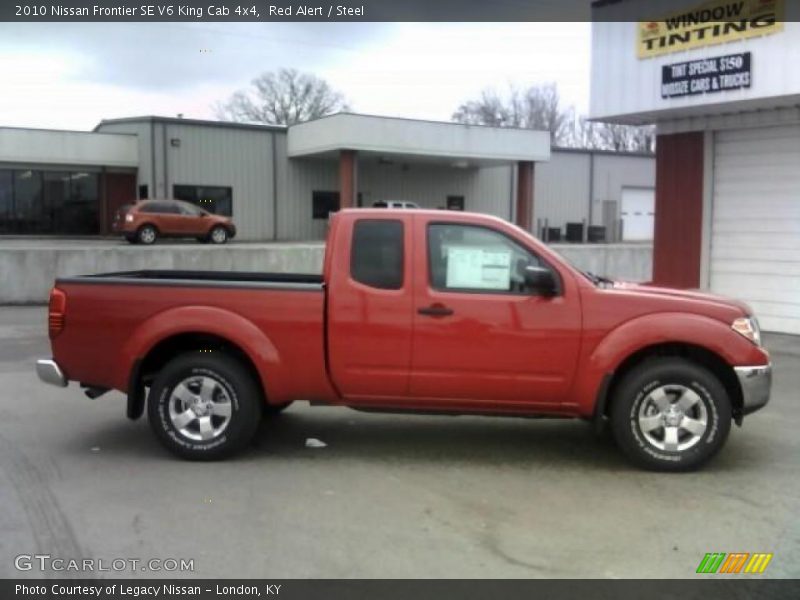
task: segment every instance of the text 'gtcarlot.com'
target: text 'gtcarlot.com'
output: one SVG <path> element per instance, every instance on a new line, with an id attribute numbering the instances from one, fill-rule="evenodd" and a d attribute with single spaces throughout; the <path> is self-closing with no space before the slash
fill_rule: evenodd
<path id="1" fill-rule="evenodd" d="M 149 559 L 129 558 L 98 559 L 94 558 L 82 558 L 78 559 L 54 557 L 48 554 L 22 554 L 15 557 L 14 564 L 15 568 L 20 571 L 29 571 L 34 570 L 64 572 L 140 572 L 144 571 L 163 572 L 194 572 L 194 559 L 174 558 L 153 558 Z"/>

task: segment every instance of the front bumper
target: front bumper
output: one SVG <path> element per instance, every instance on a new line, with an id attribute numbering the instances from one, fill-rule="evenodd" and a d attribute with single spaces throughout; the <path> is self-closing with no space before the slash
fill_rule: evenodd
<path id="1" fill-rule="evenodd" d="M 743 399 L 742 414 L 745 415 L 752 413 L 766 405 L 769 399 L 772 379 L 772 367 L 770 363 L 766 365 L 733 367 L 739 381 L 741 387 Z"/>
<path id="2" fill-rule="evenodd" d="M 46 383 L 60 387 L 65 387 L 68 385 L 68 381 L 62 370 L 54 360 L 48 359 L 39 359 L 36 363 L 36 371 L 39 379 Z"/>

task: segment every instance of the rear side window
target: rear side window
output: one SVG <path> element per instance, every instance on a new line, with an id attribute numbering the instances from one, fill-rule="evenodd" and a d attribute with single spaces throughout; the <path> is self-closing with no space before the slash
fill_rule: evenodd
<path id="1" fill-rule="evenodd" d="M 394 220 L 358 220 L 354 226 L 351 253 L 351 276 L 354 280 L 371 287 L 382 289 L 400 289 L 403 285 L 403 260 L 404 254 L 403 235 L 404 231 L 402 222 Z"/>
<path id="2" fill-rule="evenodd" d="M 165 214 L 181 214 L 180 206 L 174 202 L 149 202 L 140 208 L 140 212 Z"/>

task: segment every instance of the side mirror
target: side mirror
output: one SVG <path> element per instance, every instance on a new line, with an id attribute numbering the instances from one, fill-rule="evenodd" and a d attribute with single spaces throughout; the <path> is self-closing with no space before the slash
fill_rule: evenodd
<path id="1" fill-rule="evenodd" d="M 537 292 L 543 295 L 551 296 L 556 294 L 557 286 L 555 275 L 550 269 L 542 267 L 532 266 L 525 267 L 524 276 L 526 287 L 533 291 Z"/>

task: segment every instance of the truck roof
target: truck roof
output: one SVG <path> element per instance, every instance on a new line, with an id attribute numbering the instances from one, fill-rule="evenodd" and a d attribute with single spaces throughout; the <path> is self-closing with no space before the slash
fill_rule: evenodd
<path id="1" fill-rule="evenodd" d="M 412 215 L 416 214 L 444 218 L 454 218 L 460 220 L 466 218 L 466 220 L 477 219 L 479 220 L 500 223 L 507 225 L 514 225 L 508 221 L 494 215 L 483 213 L 464 211 L 457 211 L 442 209 L 412 208 L 404 209 L 401 211 L 389 211 L 385 208 L 364 207 L 362 208 L 348 208 L 342 209 L 336 213 L 333 218 L 340 214 L 345 215 L 383 216 L 388 214 L 395 215 Z"/>

